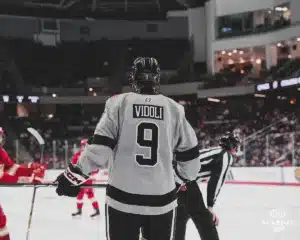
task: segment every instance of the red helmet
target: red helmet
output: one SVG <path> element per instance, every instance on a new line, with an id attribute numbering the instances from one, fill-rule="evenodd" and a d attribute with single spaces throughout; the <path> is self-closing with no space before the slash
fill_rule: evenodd
<path id="1" fill-rule="evenodd" d="M 4 131 L 2 127 L 0 127 L 0 147 L 2 147 L 5 143 L 5 135 Z"/>
<path id="2" fill-rule="evenodd" d="M 84 147 L 87 143 L 88 139 L 82 139 L 81 142 L 81 146 Z"/>

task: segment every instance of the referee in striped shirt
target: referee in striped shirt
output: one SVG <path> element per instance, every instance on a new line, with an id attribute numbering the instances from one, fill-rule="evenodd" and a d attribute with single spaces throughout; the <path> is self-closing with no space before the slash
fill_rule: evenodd
<path id="1" fill-rule="evenodd" d="M 178 203 L 176 224 L 175 233 L 175 240 L 185 240 L 186 228 L 187 221 L 191 218 L 195 225 L 199 233 L 201 240 L 219 240 L 218 233 L 216 227 L 218 224 L 218 219 L 213 210 L 214 204 L 223 184 L 228 171 L 233 161 L 233 156 L 236 152 L 240 142 L 239 138 L 235 135 L 227 131 L 220 139 L 219 144 L 221 146 L 200 150 L 200 154 L 199 158 L 201 163 L 201 168 L 196 181 L 189 182 L 185 185 L 183 184 L 187 181 L 177 174 L 177 165 L 174 166 L 176 180 L 178 188 Z M 207 192 L 207 209 L 206 207 L 200 190 L 197 183 L 208 179 Z"/>

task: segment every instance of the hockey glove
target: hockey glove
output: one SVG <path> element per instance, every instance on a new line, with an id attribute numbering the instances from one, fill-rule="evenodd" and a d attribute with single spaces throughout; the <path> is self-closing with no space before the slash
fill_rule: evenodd
<path id="1" fill-rule="evenodd" d="M 77 167 L 71 164 L 69 164 L 69 166 L 65 171 L 64 173 L 60 174 L 57 178 L 55 182 L 56 183 L 58 184 L 56 191 L 56 193 L 60 196 L 64 196 L 75 197 L 79 194 L 80 190 L 80 185 L 81 185 L 86 182 L 89 178 L 89 176 L 84 175 L 81 170 Z"/>

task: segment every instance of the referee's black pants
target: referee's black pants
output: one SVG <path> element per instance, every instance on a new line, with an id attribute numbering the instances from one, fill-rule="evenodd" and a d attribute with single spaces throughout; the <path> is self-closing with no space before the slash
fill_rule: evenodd
<path id="1" fill-rule="evenodd" d="M 189 238 L 185 238 L 186 234 L 186 226 L 189 219 L 191 218 L 195 225 L 197 229 L 200 236 L 201 240 L 219 240 L 218 232 L 212 218 L 212 214 L 208 210 L 205 205 L 202 194 L 196 181 L 189 183 L 188 182 L 186 191 L 178 191 L 178 202 L 177 215 L 175 227 L 175 236 L 174 240 L 184 240 Z"/>

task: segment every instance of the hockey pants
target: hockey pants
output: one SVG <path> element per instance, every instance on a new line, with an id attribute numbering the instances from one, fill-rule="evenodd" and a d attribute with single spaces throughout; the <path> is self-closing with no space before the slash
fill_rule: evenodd
<path id="1" fill-rule="evenodd" d="M 83 205 L 83 201 L 84 195 L 87 195 L 88 199 L 92 202 L 92 205 L 94 209 L 99 209 L 99 205 L 96 199 L 95 200 L 94 191 L 92 188 L 81 188 L 81 189 L 77 197 L 77 209 L 82 209 Z"/>
<path id="2" fill-rule="evenodd" d="M 111 207 L 106 205 L 106 234 L 107 240 L 140 240 L 140 234 L 142 232 L 143 240 L 173 240 L 174 233 L 174 229 L 176 214 L 176 209 L 171 210 L 171 211 L 161 215 L 141 215 L 122 212 L 115 209 Z"/>

